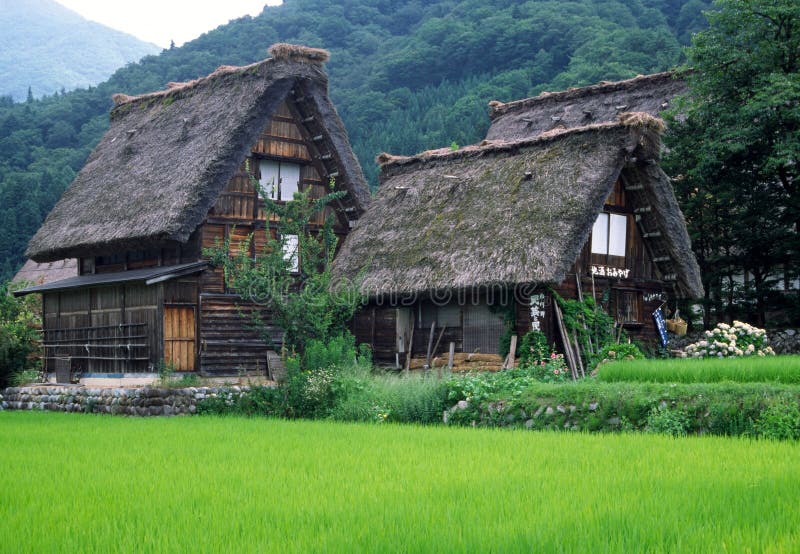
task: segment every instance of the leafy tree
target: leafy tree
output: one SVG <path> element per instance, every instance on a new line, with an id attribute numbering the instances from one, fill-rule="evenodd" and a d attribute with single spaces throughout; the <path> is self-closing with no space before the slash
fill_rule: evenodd
<path id="1" fill-rule="evenodd" d="M 39 363 L 33 356 L 39 349 L 39 335 L 37 330 L 41 325 L 39 300 L 36 295 L 27 296 L 22 298 L 16 298 L 10 295 L 11 284 L 0 282 L 0 389 L 9 385 L 14 374 L 36 368 Z"/>
<path id="2" fill-rule="evenodd" d="M 269 326 L 274 323 L 284 334 L 284 345 L 288 350 L 302 353 L 313 340 L 325 342 L 347 333 L 347 324 L 364 300 L 354 284 L 332 287 L 331 265 L 338 240 L 333 232 L 332 217 L 328 217 L 321 226 L 314 224 L 318 214 L 324 213 L 328 204 L 344 196 L 344 192 L 332 192 L 318 199 L 311 199 L 308 192 L 297 192 L 292 201 L 282 204 L 272 201 L 265 194 L 265 210 L 268 222 L 272 216 L 278 217 L 277 238 L 268 233 L 265 248 L 254 257 L 250 257 L 250 241 L 244 241 L 233 256 L 229 255 L 231 251 L 230 241 L 205 252 L 214 264 L 223 267 L 227 285 L 245 298 L 265 306 L 268 310 L 270 321 L 265 321 L 258 318 L 253 322 L 261 331 L 265 340 L 270 341 Z"/>
<path id="3" fill-rule="evenodd" d="M 682 116 L 673 118 L 667 140 L 670 151 L 666 166 L 677 178 L 676 187 L 688 220 L 707 288 L 719 296 L 727 292 L 729 301 L 723 309 L 728 317 L 735 316 L 735 277 L 746 272 L 753 277 L 753 319 L 763 325 L 775 276 L 787 268 L 797 268 L 800 224 L 800 189 L 798 155 L 800 151 L 800 4 L 793 0 L 717 0 L 714 11 L 708 13 L 710 28 L 696 35 L 688 53 L 688 65 L 694 69 L 687 76 L 691 92 L 676 110 Z"/>

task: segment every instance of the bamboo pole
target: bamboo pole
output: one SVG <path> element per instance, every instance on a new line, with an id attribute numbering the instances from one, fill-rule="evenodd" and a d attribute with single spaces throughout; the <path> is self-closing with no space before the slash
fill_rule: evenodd
<path id="1" fill-rule="evenodd" d="M 578 365 L 579 370 L 582 377 L 586 378 L 585 377 L 584 365 L 583 365 L 581 352 L 577 338 L 577 334 L 573 330 L 573 340 L 575 348 Z"/>
<path id="2" fill-rule="evenodd" d="M 556 300 L 554 304 L 554 309 L 556 316 L 558 326 L 565 352 L 564 353 L 569 367 L 573 376 L 573 379 L 577 380 L 577 372 L 574 357 L 563 319 L 563 314 Z"/>

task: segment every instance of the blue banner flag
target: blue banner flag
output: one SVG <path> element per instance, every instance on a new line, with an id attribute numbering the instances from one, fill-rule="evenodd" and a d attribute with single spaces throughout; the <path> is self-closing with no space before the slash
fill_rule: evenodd
<path id="1" fill-rule="evenodd" d="M 662 347 L 666 348 L 668 343 L 668 338 L 665 318 L 662 310 L 663 309 L 659 308 L 653 312 L 652 317 L 659 335 Z"/>

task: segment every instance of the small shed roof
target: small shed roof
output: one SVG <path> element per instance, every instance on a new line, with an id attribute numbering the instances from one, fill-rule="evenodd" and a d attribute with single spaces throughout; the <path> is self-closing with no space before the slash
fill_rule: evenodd
<path id="1" fill-rule="evenodd" d="M 27 255 L 38 262 L 74 257 L 102 255 L 118 251 L 155 247 L 170 241 L 185 242 L 203 219 L 246 156 L 271 116 L 291 92 L 304 99 L 306 107 L 323 128 L 320 145 L 327 147 L 338 168 L 337 184 L 349 192 L 343 202 L 362 213 L 370 200 L 369 190 L 342 123 L 328 96 L 328 80 L 322 66 L 328 55 L 322 50 L 282 44 L 270 48 L 272 58 L 244 67 L 222 66 L 209 76 L 186 83 L 170 83 L 169 89 L 136 97 L 116 95 L 110 128 L 28 246 Z"/>
<path id="2" fill-rule="evenodd" d="M 14 296 L 21 296 L 33 293 L 39 293 L 49 291 L 56 291 L 129 282 L 144 282 L 147 286 L 183 276 L 198 273 L 204 270 L 209 264 L 204 261 L 176 265 L 146 268 L 117 272 L 84 275 L 76 276 L 61 280 L 28 287 L 14 292 Z"/>
<path id="3" fill-rule="evenodd" d="M 38 263 L 32 260 L 27 260 L 23 266 L 16 274 L 11 281 L 17 283 L 43 284 L 64 279 L 78 275 L 77 260 L 73 258 L 48 262 Z"/>

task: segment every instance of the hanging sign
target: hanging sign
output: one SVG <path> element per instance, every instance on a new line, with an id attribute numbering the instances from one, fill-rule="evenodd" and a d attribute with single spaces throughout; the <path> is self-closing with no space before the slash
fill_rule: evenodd
<path id="1" fill-rule="evenodd" d="M 656 329 L 658 332 L 660 340 L 662 347 L 666 348 L 668 343 L 668 339 L 666 323 L 662 309 L 659 308 L 653 312 L 652 316 Z"/>
<path id="2" fill-rule="evenodd" d="M 631 270 L 601 265 L 591 265 L 591 275 L 601 277 L 624 278 L 628 278 Z"/>

